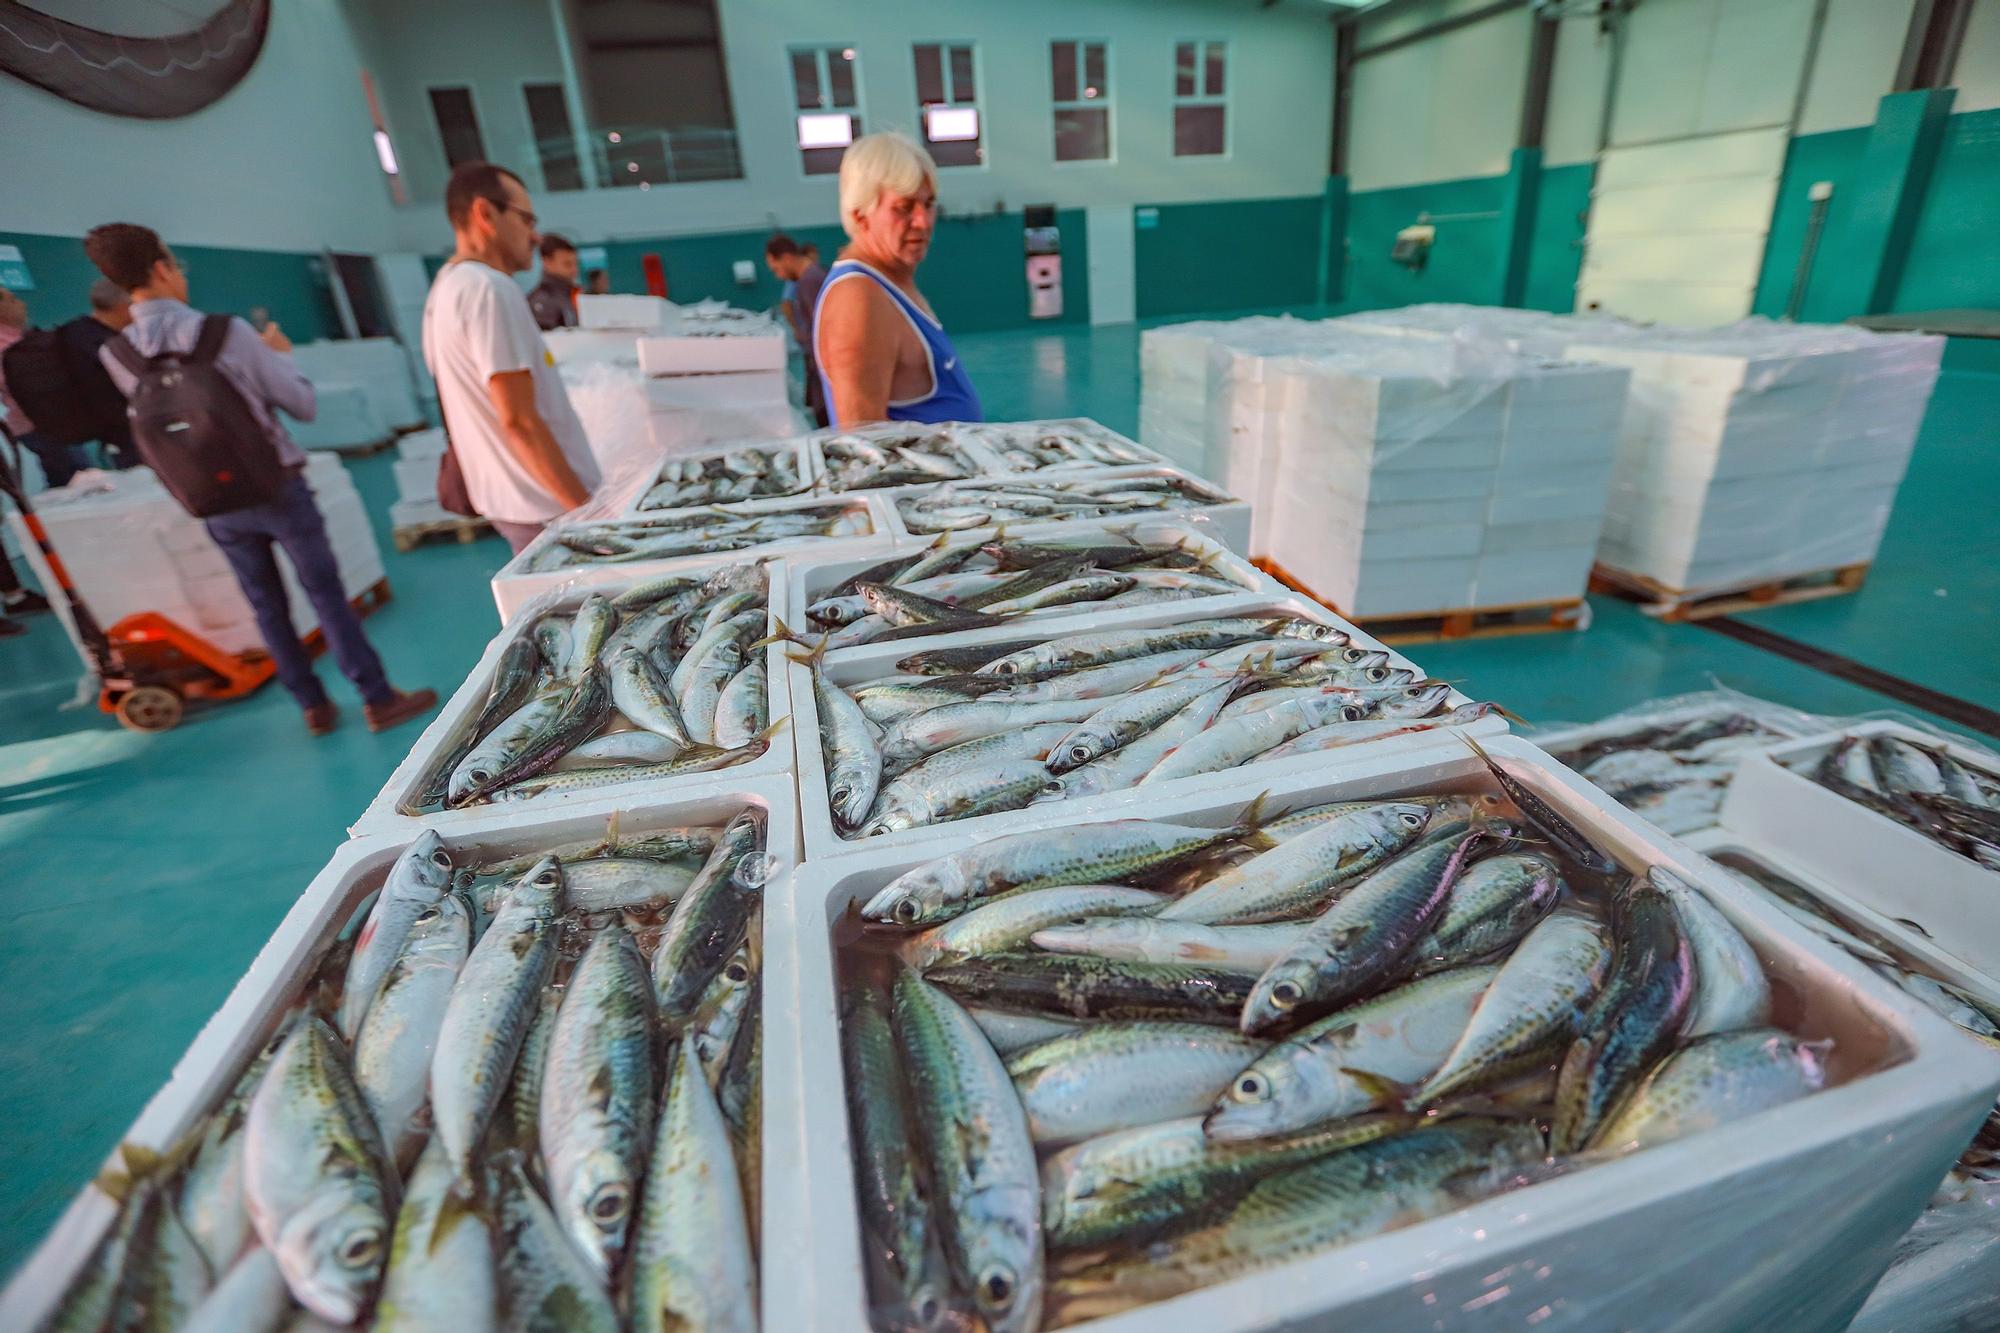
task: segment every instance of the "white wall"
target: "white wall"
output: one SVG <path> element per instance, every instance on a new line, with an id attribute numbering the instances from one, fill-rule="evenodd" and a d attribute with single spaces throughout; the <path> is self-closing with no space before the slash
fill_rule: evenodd
<path id="1" fill-rule="evenodd" d="M 1975 0 L 1954 74 L 1954 81 L 1959 90 L 1953 105 L 1954 112 L 1985 110 L 2000 106 L 2000 0 Z"/>
<path id="2" fill-rule="evenodd" d="M 1356 63 L 1350 104 L 1355 132 L 1349 138 L 1349 185 L 1357 191 L 1505 173 L 1517 138 L 1532 35 L 1532 14 L 1526 6 Z M 1361 50 L 1476 6 L 1467 0 L 1434 1 L 1396 8 L 1377 20 L 1362 20 L 1357 37 Z"/>
<path id="3" fill-rule="evenodd" d="M 1881 97 L 1890 93 L 1915 0 L 1830 0 L 1796 132 L 1805 134 L 1872 125 Z"/>
<path id="4" fill-rule="evenodd" d="M 1814 0 L 1654 0 L 1631 11 L 1614 104 L 1611 138 L 1616 145 L 1646 144 L 1691 136 L 1790 123 L 1803 71 Z"/>
<path id="5" fill-rule="evenodd" d="M 376 164 L 355 35 L 338 0 L 283 0 L 275 5 L 265 52 L 240 85 L 212 106 L 181 120 L 150 121 L 110 116 L 73 105 L 13 77 L 0 76 L 0 229 L 75 236 L 106 220 L 138 220 L 183 243 L 308 251 L 326 247 L 363 252 L 391 248 L 396 228 L 384 180 Z"/>
<path id="6" fill-rule="evenodd" d="M 1050 202 L 1062 207 L 1317 195 L 1323 189 L 1329 153 L 1333 33 L 1328 11 L 1308 5 L 1227 5 L 1214 0 L 1007 0 L 1006 4 L 920 0 L 720 0 L 724 45 L 745 179 L 633 189 L 545 193 L 535 200 L 543 224 L 586 241 L 837 221 L 835 178 L 804 176 L 796 147 L 787 47 L 802 44 L 853 46 L 859 51 L 859 91 L 864 129 L 913 128 L 918 120 L 911 44 L 932 39 L 975 42 L 987 165 L 942 171 L 939 189 L 947 210 L 966 212 Z M 528 136 L 518 88 L 523 79 L 556 77 L 557 57 L 541 0 L 435 0 L 420 6 L 370 0 L 385 49 L 399 47 L 422 82 L 457 57 L 440 34 L 465 31 L 467 12 L 492 13 L 465 64 L 495 157 L 525 161 Z M 1049 41 L 1068 37 L 1109 40 L 1115 157 L 1108 163 L 1057 163 L 1053 158 Z M 1170 149 L 1174 43 L 1194 37 L 1230 42 L 1230 154 L 1219 158 L 1174 158 Z M 406 160 L 437 147 L 420 88 L 395 94 L 394 132 Z M 401 247 L 433 250 L 449 240 L 436 193 L 428 193 L 400 213 Z M 491 124 L 498 115 L 514 118 L 512 131 L 496 133 Z M 426 167 L 412 166 L 412 185 L 423 185 Z"/>

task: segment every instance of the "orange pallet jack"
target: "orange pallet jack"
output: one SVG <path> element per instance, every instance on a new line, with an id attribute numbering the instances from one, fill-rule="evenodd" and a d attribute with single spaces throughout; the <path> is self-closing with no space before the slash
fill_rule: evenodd
<path id="1" fill-rule="evenodd" d="M 0 451 L 0 491 L 15 504 L 53 575 L 57 593 L 65 602 L 86 655 L 99 681 L 99 707 L 128 729 L 147 732 L 167 731 L 181 722 L 188 701 L 226 701 L 250 694 L 275 676 L 275 665 L 266 653 L 228 653 L 165 615 L 144 611 L 125 616 L 105 632 L 82 599 L 27 497 L 17 466 L 18 445 L 3 424 L 0 433 L 12 451 Z M 316 651 L 321 645 L 317 629 L 305 641 Z"/>

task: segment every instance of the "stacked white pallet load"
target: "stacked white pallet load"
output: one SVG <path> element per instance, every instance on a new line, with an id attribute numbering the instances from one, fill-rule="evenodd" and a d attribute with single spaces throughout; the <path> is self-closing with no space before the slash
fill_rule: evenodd
<path id="1" fill-rule="evenodd" d="M 301 372 L 314 384 L 317 401 L 316 419 L 308 423 L 286 418 L 288 428 L 300 445 L 308 449 L 370 448 L 384 443 L 399 431 L 423 426 L 425 417 L 409 357 L 401 343 L 384 337 L 317 341 L 296 345 L 292 354 Z"/>
<path id="2" fill-rule="evenodd" d="M 128 615 L 149 611 L 165 616 L 229 654 L 263 649 L 263 641 L 252 612 L 223 555 L 197 519 L 187 515 L 147 468 L 82 474 L 69 486 L 37 495 L 36 510 L 73 583 L 101 625 L 108 628 Z M 341 461 L 330 454 L 311 453 L 305 474 L 322 515 L 348 598 L 357 598 L 385 579 L 383 564 L 365 508 Z M 286 559 L 277 563 L 288 591 L 292 621 L 302 636 L 317 628 L 317 616 Z M 11 508 L 6 517 L 41 586 L 55 587 L 51 569 Z M 58 599 L 57 612 L 81 657 L 89 662 L 67 609 Z"/>
<path id="3" fill-rule="evenodd" d="M 796 433 L 799 424 L 790 403 L 787 370 L 790 334 L 768 316 L 731 308 L 717 301 L 676 308 L 662 328 L 638 340 L 638 360 L 646 379 L 646 397 L 654 444 L 669 453 L 721 441 L 784 437 Z"/>
<path id="4" fill-rule="evenodd" d="M 1146 330 L 1141 337 L 1141 393 L 1139 429 L 1141 440 L 1177 465 L 1221 481 L 1225 477 L 1217 459 L 1211 456 L 1207 404 L 1211 385 L 1210 350 L 1224 339 L 1232 346 L 1250 347 L 1265 335 L 1278 339 L 1289 337 L 1303 322 L 1287 317 L 1251 317 L 1234 321 L 1196 321 Z"/>
<path id="5" fill-rule="evenodd" d="M 391 526 L 396 529 L 405 529 L 433 523 L 446 522 L 458 517 L 443 508 L 437 497 L 438 464 L 447 444 L 446 433 L 440 427 L 409 433 L 399 438 L 393 469 L 399 497 L 391 506 Z"/>
<path id="6" fill-rule="evenodd" d="M 1944 339 L 1920 334 L 1880 334 L 1848 326 L 1790 325 L 1756 318 L 1712 330 L 1638 326 L 1600 317 L 1569 317 L 1475 307 L 1420 306 L 1350 318 L 1353 327 L 1438 338 L 1495 340 L 1527 352 L 1629 368 L 1631 383 L 1598 558 L 1605 571 L 1655 595 L 1701 596 L 1865 565 L 1874 557 L 1937 375 Z"/>

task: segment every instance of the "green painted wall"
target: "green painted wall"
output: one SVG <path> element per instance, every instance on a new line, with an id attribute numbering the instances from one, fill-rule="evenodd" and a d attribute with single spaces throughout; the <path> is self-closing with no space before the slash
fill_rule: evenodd
<path id="1" fill-rule="evenodd" d="M 189 271 L 192 303 L 205 310 L 243 315 L 260 306 L 297 341 L 340 336 L 338 318 L 324 279 L 322 262 L 317 255 L 270 251 L 258 251 L 177 244 L 167 240 Z M 87 288 L 100 276 L 83 253 L 81 238 L 0 232 L 0 243 L 19 246 L 35 283 L 33 290 L 22 293 L 35 324 L 48 327 L 87 312 Z"/>
<path id="2" fill-rule="evenodd" d="M 1797 137 L 1789 144 L 1752 311 L 1773 318 L 1783 316 L 1802 252 L 1811 210 L 1808 194 L 1814 182 L 1831 181 L 1835 192 L 1828 211 L 1841 205 L 1863 157 L 1870 131 L 1866 126 Z M 1838 252 L 1838 239 L 1829 227 L 1823 234 L 1813 265 L 1813 275 L 1866 262 L 1869 256 Z"/>
<path id="3" fill-rule="evenodd" d="M 1347 251 L 1342 306 L 1357 310 L 1388 308 L 1420 302 L 1464 302 L 1493 305 L 1500 297 L 1505 245 L 1500 216 L 1506 177 L 1467 179 L 1352 193 L 1348 197 Z M 1438 215 L 1435 240 L 1423 269 L 1412 271 L 1389 258 L 1398 230 L 1417 223 L 1419 213 Z"/>
<path id="4" fill-rule="evenodd" d="M 1022 216 L 1018 212 L 945 217 L 939 222 L 929 255 L 919 272 L 919 285 L 948 330 L 967 332 L 1029 326 Z M 754 309 L 776 306 L 781 288 L 761 261 L 767 230 L 746 231 L 619 241 L 606 245 L 609 278 L 613 292 L 644 292 L 643 255 L 659 254 L 665 268 L 670 298 L 682 303 L 711 298 Z M 1059 323 L 1089 322 L 1086 215 L 1082 210 L 1061 210 L 1057 215 L 1064 251 L 1064 313 Z M 823 262 L 830 265 L 846 239 L 837 226 L 789 229 L 794 239 L 819 245 Z M 738 285 L 733 276 L 733 263 L 747 258 L 756 264 L 757 281 L 749 286 Z"/>
<path id="5" fill-rule="evenodd" d="M 1583 256 L 1583 245 L 1594 177 L 1594 163 L 1582 163 L 1541 168 L 1537 204 L 1527 257 L 1527 279 L 1521 303 L 1525 308 L 1564 313 L 1574 310 L 1575 288 Z"/>
<path id="6" fill-rule="evenodd" d="M 1138 318 L 1312 304 L 1318 296 L 1324 195 L 1304 197 L 1146 206 L 1156 208 L 1156 225 L 1138 227 L 1134 235 L 1135 303 Z"/>
<path id="7" fill-rule="evenodd" d="M 1891 309 L 1905 311 L 1963 307 L 2000 308 L 2000 265 L 1994 261 L 2000 246 L 2000 108 L 1956 114 L 1949 118 Z"/>

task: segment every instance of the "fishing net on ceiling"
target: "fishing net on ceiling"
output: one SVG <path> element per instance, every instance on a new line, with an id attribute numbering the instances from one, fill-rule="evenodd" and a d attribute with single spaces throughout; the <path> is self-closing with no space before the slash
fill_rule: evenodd
<path id="1" fill-rule="evenodd" d="M 32 9 L 17 0 L 0 0 L 0 70 L 40 87 L 72 103 L 109 114 L 148 119 L 169 119 L 189 115 L 214 103 L 243 80 L 261 52 L 270 23 L 270 0 L 228 0 L 198 27 L 171 35 L 139 36 L 108 32 Z"/>

